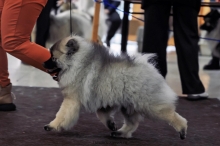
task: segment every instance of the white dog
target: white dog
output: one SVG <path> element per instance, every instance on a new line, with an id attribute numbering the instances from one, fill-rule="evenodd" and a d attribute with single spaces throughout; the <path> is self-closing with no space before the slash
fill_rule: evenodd
<path id="1" fill-rule="evenodd" d="M 83 106 L 87 111 L 96 112 L 97 116 L 104 125 L 114 132 L 110 133 L 114 137 L 121 137 L 130 138 L 133 132 L 138 128 L 139 122 L 143 117 L 155 118 L 165 121 L 175 128 L 180 134 L 180 138 L 183 139 L 186 137 L 187 125 L 187 120 L 175 112 L 175 105 L 177 98 L 177 96 L 166 83 L 164 79 L 153 66 L 147 62 L 149 58 L 145 55 L 138 54 L 132 58 L 127 55 L 114 56 L 104 47 L 86 40 L 78 36 L 74 36 L 63 39 L 55 44 L 51 49 L 52 58 L 43 65 L 47 68 L 49 72 L 53 72 L 54 70 L 61 69 L 58 77 L 58 81 L 61 89 L 64 96 L 64 100 L 54 120 L 44 127 L 46 131 L 54 130 L 59 131 L 63 129 L 67 130 L 76 124 L 79 116 L 80 110 Z M 124 116 L 125 122 L 123 126 L 118 130 L 116 129 L 115 124 L 111 116 L 118 107 Z"/>
<path id="2" fill-rule="evenodd" d="M 79 2 L 77 6 L 78 9 L 72 9 L 71 12 L 72 18 L 71 16 L 72 22 L 72 33 L 78 35 L 87 39 L 91 39 L 92 35 L 93 20 L 92 19 L 94 15 L 94 6 L 95 2 L 92 0 L 87 0 L 85 1 L 79 1 Z M 70 31 L 70 10 L 65 8 L 69 8 L 69 3 L 65 3 L 59 8 L 63 11 L 62 12 L 57 14 L 58 15 L 51 15 L 51 24 L 49 34 L 48 42 L 49 44 L 53 44 L 59 40 L 61 39 L 69 36 L 71 32 Z M 105 6 L 101 5 L 100 13 L 100 17 L 98 34 L 101 39 L 104 37 L 107 32 L 107 25 L 105 22 L 107 18 L 106 14 L 104 12 L 104 7 Z"/>

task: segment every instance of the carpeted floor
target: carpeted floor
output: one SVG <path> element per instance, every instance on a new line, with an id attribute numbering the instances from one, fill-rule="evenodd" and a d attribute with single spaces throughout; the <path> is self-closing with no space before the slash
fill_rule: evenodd
<path id="1" fill-rule="evenodd" d="M 62 96 L 58 88 L 14 87 L 13 90 L 17 98 L 15 102 L 17 106 L 17 111 L 13 112 L 0 112 L 0 146 L 57 146 L 100 145 L 100 146 L 111 145 L 126 146 L 124 145 L 133 146 L 220 146 L 220 101 L 216 99 L 212 99 L 200 101 L 188 101 L 180 98 L 177 108 L 177 112 L 179 113 L 188 120 L 188 131 L 186 140 L 179 140 L 179 134 L 169 125 L 163 122 L 153 121 L 146 119 L 141 123 L 137 131 L 133 134 L 133 138 L 129 139 L 113 138 L 110 137 L 110 131 L 101 124 L 93 113 L 86 113 L 82 111 L 78 122 L 73 129 L 67 132 L 46 132 L 43 128 L 45 124 L 47 124 L 54 119 L 56 112 L 57 112 L 62 101 Z M 116 115 L 116 121 L 119 128 L 122 124 L 122 120 L 120 114 Z"/>

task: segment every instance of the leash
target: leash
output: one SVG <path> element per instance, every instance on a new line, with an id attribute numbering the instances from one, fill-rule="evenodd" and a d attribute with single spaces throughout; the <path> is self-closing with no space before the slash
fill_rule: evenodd
<path id="1" fill-rule="evenodd" d="M 73 34 L 72 27 L 72 18 L 71 9 L 72 11 L 71 5 L 71 3 L 72 5 L 71 0 L 69 0 L 70 8 L 70 34 L 72 38 L 72 32 Z"/>

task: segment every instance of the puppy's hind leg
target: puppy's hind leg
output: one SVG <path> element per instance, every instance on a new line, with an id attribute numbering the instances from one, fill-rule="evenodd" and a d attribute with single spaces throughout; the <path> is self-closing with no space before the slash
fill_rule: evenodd
<path id="1" fill-rule="evenodd" d="M 179 114 L 175 112 L 175 108 L 172 106 L 165 106 L 167 107 L 159 108 L 161 110 L 158 110 L 154 113 L 157 118 L 158 116 L 158 118 L 167 122 L 172 126 L 173 126 L 176 131 L 179 132 L 180 136 L 181 139 L 185 139 L 186 138 L 187 128 L 187 120 L 181 116 Z"/>
<path id="2" fill-rule="evenodd" d="M 139 124 L 139 123 L 142 118 L 140 114 L 134 111 L 132 112 L 134 113 L 129 113 L 127 109 L 123 107 L 122 106 L 121 111 L 125 119 L 125 122 L 121 128 L 117 131 L 111 133 L 111 136 L 114 137 L 121 137 L 128 138 L 132 137 L 132 133 L 138 128 Z"/>
<path id="3" fill-rule="evenodd" d="M 97 110 L 96 114 L 100 121 L 108 128 L 113 131 L 116 131 L 117 129 L 116 124 L 115 124 L 113 115 L 116 109 L 116 107 L 109 107 L 109 106 L 105 108 L 101 108 Z"/>
<path id="4" fill-rule="evenodd" d="M 51 120 L 50 124 L 44 126 L 44 129 L 47 131 L 55 130 L 58 131 L 63 130 L 61 129 L 67 130 L 74 126 L 75 125 L 79 117 L 80 107 L 80 102 L 71 98 L 64 98 L 64 100 L 57 114 L 56 113 L 56 117 L 52 122 Z"/>

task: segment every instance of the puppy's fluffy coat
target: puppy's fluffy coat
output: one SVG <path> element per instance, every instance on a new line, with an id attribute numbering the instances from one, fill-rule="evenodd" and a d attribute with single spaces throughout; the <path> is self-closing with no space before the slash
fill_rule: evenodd
<path id="1" fill-rule="evenodd" d="M 51 71 L 59 67 L 61 70 L 58 77 L 60 87 L 64 96 L 64 100 L 54 120 L 45 126 L 45 130 L 55 130 L 60 131 L 61 129 L 68 130 L 77 122 L 79 115 L 80 109 L 83 105 L 87 111 L 96 112 L 97 116 L 104 125 L 114 132 L 110 134 L 115 137 L 124 137 L 129 138 L 137 128 L 142 117 L 149 117 L 163 120 L 173 126 L 180 135 L 181 139 L 184 139 L 186 135 L 187 125 L 187 120 L 175 112 L 175 103 L 177 99 L 176 95 L 166 83 L 163 78 L 154 67 L 154 66 L 148 63 L 149 56 L 140 54 L 130 57 L 127 55 L 114 56 L 110 54 L 106 48 L 100 45 L 88 41 L 78 36 L 72 36 L 64 39 L 56 43 L 51 49 L 53 65 L 48 65 L 49 63 L 45 62 L 44 66 Z M 115 124 L 111 115 L 118 107 L 124 116 L 125 122 L 123 126 L 118 130 L 116 129 Z"/>

